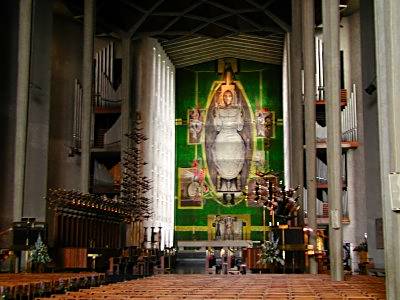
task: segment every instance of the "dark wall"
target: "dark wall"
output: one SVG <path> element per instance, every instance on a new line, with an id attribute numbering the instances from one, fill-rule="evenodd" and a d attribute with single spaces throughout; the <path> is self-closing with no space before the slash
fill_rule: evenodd
<path id="1" fill-rule="evenodd" d="M 69 156 L 70 146 L 72 145 L 73 123 L 74 78 L 81 79 L 82 46 L 83 40 L 82 25 L 68 17 L 61 15 L 55 14 L 53 18 L 53 38 L 51 79 L 50 130 L 48 160 L 48 188 L 59 187 L 70 189 L 79 189 L 80 177 L 80 156 L 76 155 L 72 157 Z"/>
<path id="2" fill-rule="evenodd" d="M 0 168 L 2 175 L 2 179 L 0 185 L 0 247 L 7 247 L 11 241 L 11 234 L 1 234 L 1 232 L 10 227 L 13 219 L 13 186 L 14 162 L 15 122 L 16 102 L 17 60 L 18 26 L 18 1 L 11 0 L 2 1 L 1 17 L 2 23 L 1 30 L 2 44 L 0 48 L 1 61 L 0 76 L 0 134 L 1 138 L 0 157 Z"/>

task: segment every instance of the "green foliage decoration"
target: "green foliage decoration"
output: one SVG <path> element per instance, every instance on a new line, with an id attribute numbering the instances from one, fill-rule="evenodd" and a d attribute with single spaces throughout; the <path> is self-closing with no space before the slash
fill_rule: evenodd
<path id="1" fill-rule="evenodd" d="M 39 264 L 45 264 L 51 261 L 51 259 L 48 253 L 48 249 L 46 245 L 43 242 L 41 238 L 40 233 L 36 242 L 34 246 L 31 251 L 30 256 L 30 260 L 32 263 Z"/>
<path id="2" fill-rule="evenodd" d="M 272 237 L 271 241 L 266 241 L 261 245 L 261 249 L 260 258 L 257 263 L 266 264 L 273 264 L 278 263 L 282 265 L 284 265 L 284 261 L 281 257 L 280 254 L 280 250 L 278 249 L 278 245 L 279 239 L 274 240 Z"/>

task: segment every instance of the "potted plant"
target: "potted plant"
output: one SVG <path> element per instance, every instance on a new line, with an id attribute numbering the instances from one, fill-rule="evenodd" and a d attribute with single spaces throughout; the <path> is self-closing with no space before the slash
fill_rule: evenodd
<path id="1" fill-rule="evenodd" d="M 265 241 L 261 246 L 261 250 L 260 257 L 257 263 L 259 263 L 263 265 L 268 265 L 270 266 L 272 271 L 274 271 L 277 264 L 284 265 L 284 261 L 280 255 L 280 250 L 278 249 L 278 245 L 279 239 L 274 240 L 272 236 L 271 240 Z"/>
<path id="2" fill-rule="evenodd" d="M 42 241 L 40 234 L 39 235 L 37 241 L 36 240 L 35 245 L 31 251 L 30 256 L 30 261 L 35 270 L 40 273 L 44 271 L 44 268 L 47 263 L 51 261 L 51 259 L 48 253 L 48 249 L 47 247 Z"/>

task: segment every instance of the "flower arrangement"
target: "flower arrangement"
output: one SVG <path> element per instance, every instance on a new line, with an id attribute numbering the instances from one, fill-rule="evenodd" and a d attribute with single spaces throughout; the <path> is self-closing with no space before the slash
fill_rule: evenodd
<path id="1" fill-rule="evenodd" d="M 48 249 L 47 247 L 42 241 L 40 234 L 39 235 L 37 241 L 36 240 L 35 245 L 31 251 L 30 256 L 30 260 L 32 263 L 39 264 L 45 264 L 51 261 L 51 259 L 48 253 Z"/>
<path id="2" fill-rule="evenodd" d="M 278 264 L 284 265 L 284 261 L 280 256 L 280 250 L 278 249 L 278 245 L 279 239 L 274 240 L 272 236 L 271 241 L 266 241 L 261 245 L 261 249 L 260 258 L 257 263 L 267 264 L 267 263 L 271 264 L 280 263 Z"/>

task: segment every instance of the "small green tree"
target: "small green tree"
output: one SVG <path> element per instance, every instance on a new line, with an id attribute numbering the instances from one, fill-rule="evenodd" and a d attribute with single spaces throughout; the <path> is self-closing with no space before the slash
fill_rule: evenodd
<path id="1" fill-rule="evenodd" d="M 265 264 L 270 263 L 268 264 L 273 264 L 278 263 L 282 265 L 284 265 L 284 261 L 280 256 L 280 250 L 278 249 L 278 245 L 279 239 L 273 240 L 275 239 L 271 238 L 271 241 L 266 241 L 261 245 L 261 249 L 260 258 L 258 262 L 258 263 Z"/>
<path id="2" fill-rule="evenodd" d="M 36 242 L 35 241 L 35 245 L 31 251 L 30 256 L 30 261 L 35 264 L 45 264 L 51 261 L 51 259 L 48 253 L 48 249 L 47 247 L 42 241 L 40 234 L 39 235 Z"/>

